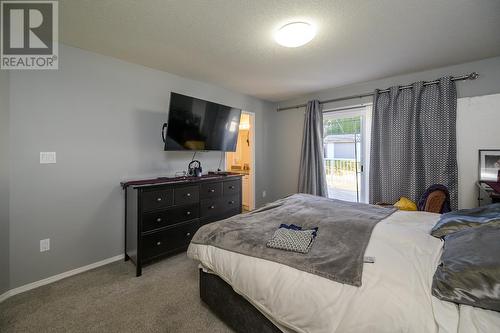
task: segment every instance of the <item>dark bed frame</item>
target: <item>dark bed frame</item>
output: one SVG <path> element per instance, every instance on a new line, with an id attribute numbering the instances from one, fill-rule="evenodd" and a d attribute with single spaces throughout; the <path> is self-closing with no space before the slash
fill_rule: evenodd
<path id="1" fill-rule="evenodd" d="M 278 333 L 282 332 L 268 319 L 248 301 L 240 295 L 234 291 L 232 287 L 217 275 L 207 273 L 200 269 L 200 296 L 203 302 L 224 322 L 235 331 L 241 333 L 257 332 L 262 333 Z"/>

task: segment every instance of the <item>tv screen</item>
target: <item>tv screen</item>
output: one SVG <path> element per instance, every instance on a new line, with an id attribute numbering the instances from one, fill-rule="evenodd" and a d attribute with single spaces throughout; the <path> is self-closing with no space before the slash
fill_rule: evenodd
<path id="1" fill-rule="evenodd" d="M 166 136 L 164 134 L 165 150 L 170 151 L 196 150 L 235 151 L 237 142 L 241 112 L 239 109 L 203 100 L 175 93 L 171 93 L 168 120 L 166 127 Z"/>

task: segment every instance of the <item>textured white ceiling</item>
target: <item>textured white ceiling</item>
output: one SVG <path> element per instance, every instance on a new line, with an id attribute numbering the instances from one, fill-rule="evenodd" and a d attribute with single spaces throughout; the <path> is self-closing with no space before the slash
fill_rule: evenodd
<path id="1" fill-rule="evenodd" d="M 271 101 L 280 101 L 323 89 L 500 55 L 500 0 L 341 0 L 319 1 L 293 0 L 115 0 L 60 0 L 60 35 L 63 43 L 198 80 L 209 82 L 237 91 Z M 283 24 L 295 20 L 306 20 L 318 25 L 318 35 L 309 44 L 298 48 L 285 48 L 276 44 L 272 37 L 273 30 Z"/>

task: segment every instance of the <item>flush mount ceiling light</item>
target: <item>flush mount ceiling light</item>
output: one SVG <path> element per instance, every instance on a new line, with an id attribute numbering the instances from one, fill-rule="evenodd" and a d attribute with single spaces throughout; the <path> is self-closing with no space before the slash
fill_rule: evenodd
<path id="1" fill-rule="evenodd" d="M 315 28 L 311 24 L 304 22 L 293 22 L 287 24 L 283 26 L 277 30 L 274 37 L 277 43 L 283 46 L 288 47 L 298 47 L 303 45 L 307 43 L 313 39 L 316 33 Z"/>

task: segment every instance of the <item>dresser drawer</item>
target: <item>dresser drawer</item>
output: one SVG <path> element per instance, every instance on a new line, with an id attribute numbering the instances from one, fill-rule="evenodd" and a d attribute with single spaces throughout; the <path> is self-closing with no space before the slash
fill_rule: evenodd
<path id="1" fill-rule="evenodd" d="M 222 181 L 217 183 L 205 183 L 201 184 L 200 189 L 200 197 L 203 198 L 211 198 L 222 197 L 223 187 Z"/>
<path id="2" fill-rule="evenodd" d="M 195 203 L 199 201 L 199 186 L 188 186 L 184 187 L 174 188 L 174 204 L 177 205 L 182 205 L 186 204 Z"/>
<path id="3" fill-rule="evenodd" d="M 199 217 L 199 208 L 197 204 L 192 205 L 184 206 L 161 211 L 148 213 L 144 214 L 143 218 L 142 231 L 145 232 L 161 228 L 166 226 L 176 224 L 185 221 L 197 218 Z"/>
<path id="4" fill-rule="evenodd" d="M 142 245 L 143 249 L 143 257 L 145 261 L 169 252 L 187 247 L 193 236 L 199 226 L 198 220 L 193 222 L 188 222 L 178 226 L 167 229 L 163 231 L 147 235 L 142 237 L 143 243 Z"/>
<path id="5" fill-rule="evenodd" d="M 239 207 L 240 205 L 240 195 L 238 194 L 235 195 L 227 196 L 224 197 L 224 211 L 234 209 Z"/>
<path id="6" fill-rule="evenodd" d="M 144 191 L 142 194 L 142 198 L 141 202 L 143 211 L 150 211 L 165 208 L 173 205 L 173 193 L 172 189 L 162 189 L 164 190 Z"/>
<path id="7" fill-rule="evenodd" d="M 223 184 L 223 194 L 224 196 L 236 194 L 240 192 L 241 190 L 241 180 L 234 180 L 232 181 L 224 181 Z"/>
<path id="8" fill-rule="evenodd" d="M 225 200 L 221 198 L 218 198 L 214 199 L 207 199 L 201 200 L 200 207 L 200 216 L 203 217 L 208 217 L 212 216 L 219 215 L 225 210 Z"/>

